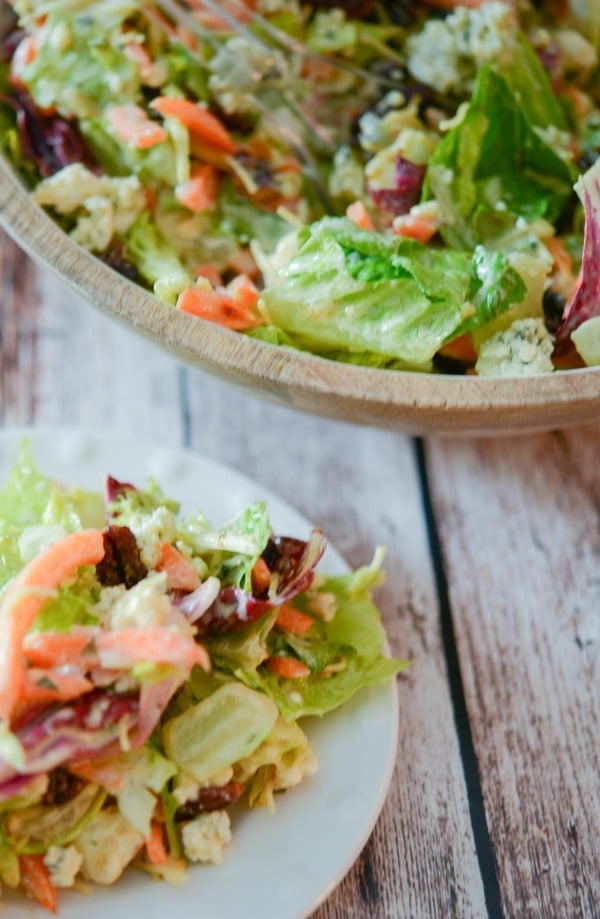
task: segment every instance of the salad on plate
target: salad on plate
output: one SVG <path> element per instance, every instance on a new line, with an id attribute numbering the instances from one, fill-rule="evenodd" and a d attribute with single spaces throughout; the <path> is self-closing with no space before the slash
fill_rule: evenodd
<path id="1" fill-rule="evenodd" d="M 175 308 L 272 344 L 371 367 L 499 376 L 524 375 L 600 364 L 600 302 L 597 272 L 598 196 L 600 136 L 600 4 L 578 0 L 397 0 L 385 4 L 367 0 L 225 0 L 220 4 L 193 0 L 183 26 L 161 5 L 122 0 L 14 0 L 15 27 L 3 41 L 0 71 L 0 144 L 34 196 L 74 240 Z"/>
<path id="2" fill-rule="evenodd" d="M 222 863 L 240 808 L 276 807 L 276 796 L 310 777 L 319 766 L 301 720 L 336 710 L 362 688 L 385 683 L 406 664 L 383 654 L 385 635 L 371 592 L 382 580 L 380 550 L 369 565 L 343 575 L 327 576 L 316 569 L 326 547 L 323 533 L 316 528 L 304 539 L 273 533 L 265 503 L 251 504 L 230 521 L 216 528 L 200 512 L 184 515 L 152 479 L 143 488 L 107 477 L 104 494 L 59 485 L 37 469 L 28 442 L 23 442 L 20 459 L 0 491 L 0 889 L 16 889 L 56 913 L 61 888 L 89 891 L 90 884 L 114 885 L 129 865 L 174 885 L 185 881 L 190 863 Z"/>

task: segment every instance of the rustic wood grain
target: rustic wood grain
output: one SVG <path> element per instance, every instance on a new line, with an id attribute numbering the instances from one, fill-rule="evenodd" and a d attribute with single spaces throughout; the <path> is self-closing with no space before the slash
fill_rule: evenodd
<path id="1" fill-rule="evenodd" d="M 492 841 L 495 847 L 504 909 L 510 917 L 592 917 L 600 915 L 600 767 L 598 743 L 600 724 L 600 467 L 598 463 L 600 429 L 590 426 L 571 431 L 501 442 L 429 442 L 427 452 L 434 499 L 445 561 L 460 662 Z"/>

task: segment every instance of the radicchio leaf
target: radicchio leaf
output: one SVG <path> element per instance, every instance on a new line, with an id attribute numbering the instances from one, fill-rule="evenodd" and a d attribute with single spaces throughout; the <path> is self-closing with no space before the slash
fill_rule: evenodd
<path id="1" fill-rule="evenodd" d="M 395 160 L 395 177 L 394 186 L 390 188 L 378 188 L 369 183 L 368 188 L 369 194 L 376 206 L 395 215 L 400 215 L 408 213 L 412 207 L 419 202 L 426 169 L 425 165 L 418 165 L 398 155 Z"/>
<path id="2" fill-rule="evenodd" d="M 25 775 L 44 773 L 64 763 L 87 759 L 108 747 L 117 740 L 122 729 L 121 722 L 125 717 L 127 729 L 134 727 L 138 723 L 139 700 L 136 696 L 99 691 L 88 695 L 70 704 L 53 706 L 30 720 L 15 732 L 25 754 L 25 767 L 19 771 Z M 17 775 L 17 770 L 4 761 L 0 760 L 0 787 Z M 135 743 L 142 742 L 136 736 Z"/>
<path id="3" fill-rule="evenodd" d="M 98 171 L 97 165 L 91 160 L 82 137 L 74 124 L 57 115 L 43 115 L 31 100 L 25 93 L 16 93 L 10 97 L 3 97 L 3 101 L 8 102 L 17 112 L 17 124 L 24 157 L 35 162 L 42 177 L 47 178 L 72 163 L 81 162 L 94 172 Z"/>
<path id="4" fill-rule="evenodd" d="M 574 295 L 567 307 L 563 322 L 559 327 L 556 334 L 557 351 L 568 349 L 571 335 L 583 322 L 600 315 L 600 264 L 598 258 L 600 251 L 600 158 L 588 171 L 581 176 L 575 187 L 584 206 L 585 218 L 584 240 L 581 269 L 578 285 Z"/>
<path id="5" fill-rule="evenodd" d="M 316 528 L 311 532 L 308 542 L 287 537 L 277 537 L 270 539 L 262 555 L 272 574 L 272 588 L 267 599 L 259 599 L 234 586 L 225 586 L 197 624 L 200 635 L 233 631 L 258 620 L 270 610 L 288 601 L 309 587 L 314 577 L 314 570 L 325 550 L 326 540 L 321 530 Z"/>

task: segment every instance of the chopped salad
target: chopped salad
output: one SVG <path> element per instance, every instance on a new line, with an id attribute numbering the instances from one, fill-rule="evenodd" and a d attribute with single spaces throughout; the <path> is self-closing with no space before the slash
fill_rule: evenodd
<path id="1" fill-rule="evenodd" d="M 151 479 L 144 489 L 107 477 L 105 494 L 61 487 L 40 472 L 25 441 L 19 461 L 0 491 L 0 888 L 15 888 L 56 913 L 61 889 L 114 884 L 129 865 L 176 885 L 185 880 L 190 862 L 221 864 L 231 837 L 232 805 L 274 808 L 275 796 L 310 777 L 319 765 L 300 719 L 328 714 L 364 687 L 384 683 L 406 664 L 383 655 L 384 631 L 371 594 L 382 578 L 380 549 L 370 565 L 340 576 L 327 576 L 315 570 L 325 550 L 325 536 L 316 528 L 304 539 L 273 534 L 265 504 L 257 502 L 217 529 L 200 512 L 185 516 Z"/>
<path id="2" fill-rule="evenodd" d="M 600 4 L 578 0 L 397 0 L 384 4 L 369 0 L 224 0 L 219 6 L 198 0 L 188 5 L 196 27 L 178 25 L 160 6 L 122 0 L 15 0 L 16 28 L 4 41 L 0 80 L 0 135 L 2 146 L 28 184 L 36 201 L 80 244 L 175 308 L 275 345 L 307 350 L 328 358 L 372 367 L 500 376 L 521 375 L 600 364 L 600 305 L 597 258 L 600 127 Z"/>

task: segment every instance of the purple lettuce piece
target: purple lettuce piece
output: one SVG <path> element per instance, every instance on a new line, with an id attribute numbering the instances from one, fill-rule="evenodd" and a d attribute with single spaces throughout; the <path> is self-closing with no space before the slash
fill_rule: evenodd
<path id="1" fill-rule="evenodd" d="M 105 501 L 107 504 L 111 504 L 121 497 L 126 495 L 130 491 L 138 491 L 139 489 L 135 486 L 129 483 L 120 481 L 109 475 L 106 477 L 105 486 Z"/>
<path id="2" fill-rule="evenodd" d="M 128 696 L 104 692 L 94 692 L 72 703 L 48 708 L 14 731 L 25 752 L 25 767 L 18 771 L 25 776 L 47 772 L 64 763 L 87 759 L 111 746 L 119 738 L 122 719 L 127 718 L 127 728 L 133 728 L 138 723 L 139 703 L 137 696 Z M 17 776 L 17 770 L 4 761 L 0 760 L 0 787 Z M 136 746 L 142 742 L 138 736 L 134 741 Z"/>
<path id="3" fill-rule="evenodd" d="M 255 597 L 236 586 L 225 586 L 196 625 L 202 635 L 236 630 L 258 620 L 273 608 L 282 604 L 310 587 L 314 576 L 314 569 L 322 557 L 326 547 L 326 540 L 321 530 L 314 528 L 307 541 L 283 537 L 271 538 L 262 556 L 272 573 L 272 582 L 275 586 L 266 597 Z"/>
<path id="4" fill-rule="evenodd" d="M 16 775 L 7 781 L 0 785 L 0 804 L 13 798 L 26 794 L 30 788 L 34 785 L 40 774 L 34 774 L 32 775 Z"/>
<path id="5" fill-rule="evenodd" d="M 585 219 L 584 239 L 581 268 L 577 289 L 568 306 L 562 323 L 557 330 L 556 343 L 558 352 L 568 349 L 572 333 L 585 321 L 600 315 L 600 263 L 597 258 L 600 251 L 600 158 L 592 167 L 581 176 L 575 187 L 584 207 Z"/>
<path id="6" fill-rule="evenodd" d="M 381 209 L 397 215 L 406 214 L 419 201 L 426 169 L 425 165 L 418 165 L 398 155 L 395 161 L 395 176 L 394 187 L 388 188 L 376 188 L 368 183 L 368 192 L 375 205 Z"/>

